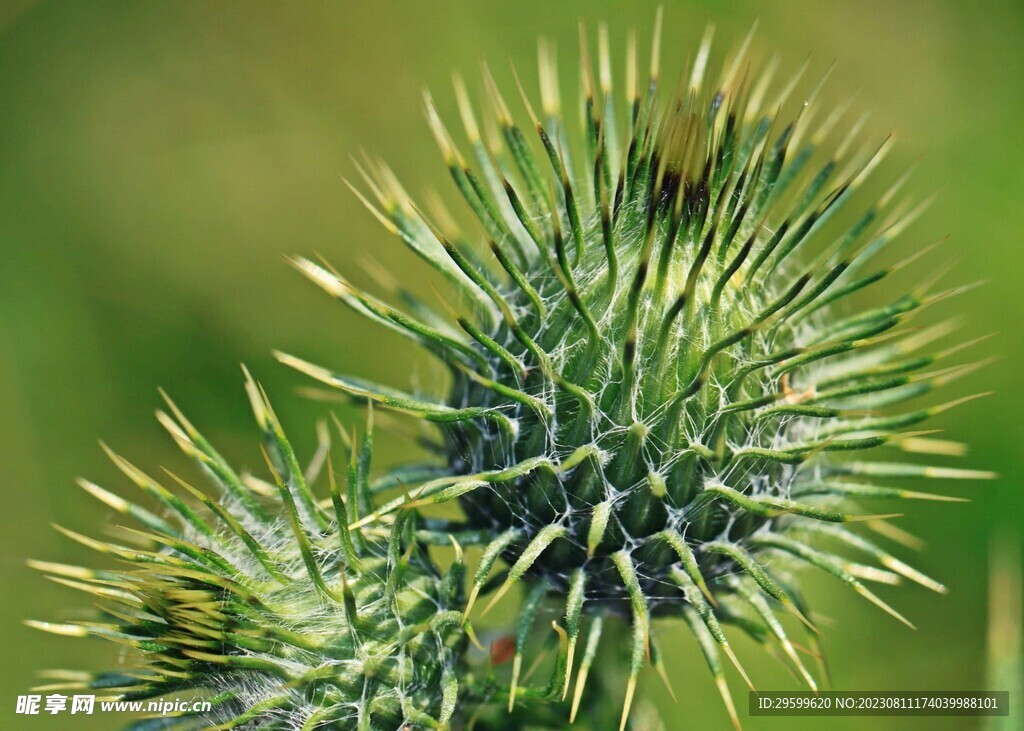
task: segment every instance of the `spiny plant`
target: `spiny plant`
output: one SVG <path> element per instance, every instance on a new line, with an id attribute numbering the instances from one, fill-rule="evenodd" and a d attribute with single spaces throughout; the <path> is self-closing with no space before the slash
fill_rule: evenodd
<path id="1" fill-rule="evenodd" d="M 466 670 L 464 658 L 467 641 L 460 610 L 464 602 L 464 567 L 460 550 L 448 571 L 441 573 L 414 536 L 412 515 L 400 514 L 387 531 L 349 531 L 348 526 L 370 502 L 371 433 L 353 450 L 344 496 L 334 478 L 324 446 L 308 469 L 302 470 L 263 391 L 249 378 L 246 387 L 260 428 L 273 484 L 235 471 L 169 401 L 170 413 L 158 412 L 159 420 L 186 454 L 195 459 L 219 489 L 213 496 L 168 473 L 192 501 L 187 501 L 108 449 L 116 466 L 160 508 L 159 514 L 84 480 L 80 486 L 110 508 L 143 528 L 122 527 L 120 541 L 101 541 L 61 528 L 66 536 L 123 564 L 122 568 L 102 570 L 44 562 L 32 563 L 59 583 L 88 592 L 100 602 L 103 620 L 29 624 L 58 635 L 105 638 L 131 649 L 133 663 L 99 675 L 59 672 L 57 688 L 93 689 L 127 700 L 156 698 L 186 691 L 206 693 L 213 712 L 143 719 L 131 729 L 253 728 L 394 730 L 451 728 Z M 317 499 L 311 486 L 327 458 L 330 497 Z"/>
<path id="2" fill-rule="evenodd" d="M 455 92 L 466 138 L 460 145 L 426 94 L 426 115 L 453 181 L 481 232 L 464 234 L 437 201 L 429 216 L 413 203 L 387 165 L 367 156 L 358 166 L 368 195 L 355 191 L 380 222 L 451 285 L 441 312 L 396 285 L 403 309 L 362 290 L 326 264 L 299 257 L 294 265 L 315 283 L 365 318 L 411 339 L 441 360 L 451 375 L 447 393 L 417 395 L 336 372 L 281 353 L 280 360 L 358 399 L 373 402 L 436 424 L 443 467 L 351 526 L 362 529 L 389 513 L 457 500 L 465 517 L 443 524 L 455 536 L 486 537 L 465 614 L 482 593 L 493 591 L 490 607 L 518 582 L 529 584 L 519 623 L 529 625 L 548 596 L 562 600 L 572 674 L 582 630 L 590 624 L 572 703 L 575 717 L 606 614 L 628 616 L 633 634 L 622 726 L 626 724 L 640 668 L 660 655 L 649 624 L 658 615 L 682 616 L 700 642 L 734 722 L 736 716 L 723 675 L 720 652 L 739 667 L 721 625 L 731 623 L 763 644 L 775 642 L 810 687 L 816 687 L 778 617 L 783 610 L 813 629 L 796 571 L 803 563 L 821 569 L 907 625 L 911 624 L 865 585 L 906 579 L 940 592 L 945 589 L 847 525 L 858 520 L 892 535 L 884 516 L 858 513 L 855 499 L 946 499 L 888 484 L 899 477 L 979 479 L 990 473 L 894 460 L 874 453 L 886 447 L 928 453 L 957 451 L 911 428 L 971 397 L 923 407 L 910 402 L 972 371 L 977 364 L 932 368 L 961 348 L 921 352 L 954 329 L 949 321 L 921 329 L 907 325 L 924 308 L 964 289 L 934 290 L 936 276 L 889 302 L 854 310 L 855 297 L 932 248 L 896 265 L 870 265 L 925 207 L 898 201 L 905 174 L 874 200 L 865 198 L 864 186 L 891 148 L 891 136 L 875 145 L 860 142 L 861 120 L 847 122 L 847 108 L 823 109 L 819 83 L 798 97 L 803 72 L 777 84 L 775 60 L 759 70 L 747 61 L 750 36 L 726 59 L 716 80 L 709 75 L 710 31 L 670 94 L 661 93 L 659 29 L 654 34 L 647 83 L 641 82 L 635 34 L 627 40 L 624 96 L 614 91 L 608 33 L 601 27 L 596 78 L 584 31 L 580 43 L 581 130 L 565 121 L 553 46 L 540 44 L 540 113 L 516 76 L 527 124 L 521 123 L 485 64 L 486 124 L 482 129 L 465 84 L 456 76 Z M 511 683 L 517 684 L 524 646 L 518 645 Z M 468 143 L 476 163 L 469 163 L 461 148 Z M 499 558 L 508 568 L 491 577 Z"/>

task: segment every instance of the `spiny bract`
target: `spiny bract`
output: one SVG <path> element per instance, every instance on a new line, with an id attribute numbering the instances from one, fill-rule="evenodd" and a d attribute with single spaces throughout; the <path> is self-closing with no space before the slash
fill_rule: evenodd
<path id="1" fill-rule="evenodd" d="M 109 507 L 141 524 L 143 531 L 123 527 L 122 542 L 102 542 L 62 529 L 77 542 L 127 564 L 122 570 L 99 570 L 42 562 L 32 562 L 59 582 L 88 592 L 100 600 L 105 620 L 65 623 L 31 622 L 37 628 L 63 635 L 102 637 L 134 649 L 134 662 L 111 673 L 70 677 L 71 684 L 48 687 L 87 688 L 130 700 L 196 692 L 213 702 L 213 711 L 143 720 L 130 728 L 220 728 L 355 729 L 377 731 L 449 728 L 455 711 L 466 638 L 459 609 L 465 600 L 462 552 L 443 576 L 419 544 L 408 540 L 409 516 L 400 514 L 388 536 L 347 529 L 348 524 L 369 501 L 370 436 L 353 455 L 344 498 L 331 476 L 331 500 L 317 501 L 310 487 L 327 456 L 324 446 L 305 476 L 261 389 L 249 379 L 247 387 L 263 436 L 263 445 L 276 485 L 236 473 L 174 407 L 158 418 L 186 453 L 196 459 L 222 491 L 213 497 L 170 475 L 202 508 L 196 509 L 112 451 L 114 464 L 163 509 L 163 517 L 83 480 L 82 487 Z M 55 676 L 68 682 L 67 672 Z"/>
<path id="2" fill-rule="evenodd" d="M 488 102 L 483 134 L 462 79 L 454 84 L 473 167 L 426 96 L 426 114 L 454 182 L 482 228 L 489 263 L 438 204 L 429 217 L 413 204 L 388 167 L 368 157 L 359 170 L 374 202 L 359 195 L 384 226 L 448 280 L 465 313 L 443 317 L 399 287 L 406 312 L 360 290 L 326 266 L 298 258 L 299 270 L 358 313 L 419 343 L 448 365 L 452 379 L 447 398 L 432 400 L 333 372 L 284 354 L 282 360 L 346 392 L 440 425 L 444 471 L 378 511 L 458 500 L 466 514 L 460 528 L 490 533 L 469 601 L 472 606 L 500 556 L 510 567 L 491 604 L 521 579 L 563 596 L 571 660 L 585 617 L 614 611 L 632 615 L 634 638 L 624 724 L 640 665 L 657 654 L 648 629 L 652 614 L 683 615 L 697 635 L 732 713 L 718 658 L 720 648 L 735 662 L 720 623 L 733 622 L 760 641 L 775 639 L 809 684 L 814 684 L 776 617 L 773 601 L 811 625 L 791 570 L 803 562 L 822 569 L 901 620 L 862 582 L 910 580 L 939 591 L 943 588 L 843 524 L 862 518 L 885 531 L 884 516 L 853 515 L 849 498 L 942 498 L 886 485 L 892 477 L 982 478 L 988 473 L 848 456 L 888 445 L 921 452 L 954 451 L 907 429 L 959 402 L 927 407 L 902 405 L 970 371 L 973 365 L 925 370 L 957 348 L 922 356 L 917 351 L 950 332 L 949 322 L 917 331 L 903 326 L 919 310 L 956 290 L 932 292 L 931 281 L 884 305 L 851 312 L 846 303 L 900 266 L 866 267 L 922 210 L 896 202 L 903 177 L 874 201 L 857 203 L 858 192 L 889 150 L 891 139 L 861 147 L 858 121 L 843 132 L 846 110 L 819 110 L 818 84 L 797 98 L 800 75 L 777 85 L 774 61 L 758 72 L 747 62 L 749 36 L 710 79 L 710 32 L 670 95 L 660 93 L 658 31 L 655 35 L 647 84 L 641 84 L 634 35 L 626 51 L 624 106 L 613 91 L 608 34 L 601 28 L 597 78 L 581 31 L 582 135 L 564 121 L 553 46 L 540 44 L 540 115 L 516 78 L 530 125 L 522 128 L 485 65 L 482 82 Z M 576 688 L 577 704 L 589 665 L 584 662 Z"/>

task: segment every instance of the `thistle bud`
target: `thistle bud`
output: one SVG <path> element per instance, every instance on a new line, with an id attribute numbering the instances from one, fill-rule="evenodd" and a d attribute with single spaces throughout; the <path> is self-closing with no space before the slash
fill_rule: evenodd
<path id="1" fill-rule="evenodd" d="M 974 369 L 941 362 L 957 349 L 928 350 L 950 326 L 907 327 L 922 308 L 962 290 L 935 290 L 931 280 L 893 299 L 854 309 L 853 300 L 900 267 L 872 264 L 923 208 L 898 203 L 902 177 L 874 200 L 862 193 L 892 147 L 892 138 L 864 141 L 844 110 L 824 109 L 816 84 L 774 79 L 775 65 L 760 68 L 748 61 L 749 37 L 713 73 L 709 32 L 676 83 L 662 84 L 657 30 L 645 77 L 632 35 L 625 58 L 624 90 L 614 84 L 606 29 L 600 29 L 596 70 L 583 31 L 579 59 L 581 128 L 566 119 L 553 46 L 540 44 L 540 105 L 523 87 L 503 91 L 484 66 L 482 118 L 460 77 L 454 83 L 465 135 L 458 141 L 426 95 L 426 116 L 462 203 L 478 220 L 477 232 L 462 234 L 439 204 L 428 213 L 412 202 L 387 166 L 368 157 L 359 167 L 365 204 L 411 251 L 443 276 L 465 315 L 447 315 L 401 290 L 406 310 L 371 295 L 321 264 L 298 258 L 296 268 L 357 313 L 416 342 L 447 366 L 451 383 L 425 395 L 407 393 L 282 355 L 281 360 L 348 394 L 433 423 L 444 444 L 437 454 L 445 470 L 357 523 L 362 526 L 391 511 L 457 501 L 464 515 L 459 531 L 488 537 L 472 586 L 467 616 L 482 592 L 492 588 L 491 606 L 519 581 L 562 603 L 577 705 L 590 664 L 576 652 L 584 628 L 606 614 L 626 615 L 634 629 L 623 725 L 641 666 L 659 657 L 651 620 L 663 614 L 685 618 L 699 641 L 735 721 L 719 657 L 736 661 L 722 627 L 728 621 L 762 642 L 777 641 L 799 675 L 816 685 L 776 616 L 785 611 L 812 625 L 795 569 L 806 566 L 824 571 L 901 622 L 911 624 L 867 585 L 908 580 L 940 592 L 943 586 L 904 563 L 850 524 L 863 520 L 885 532 L 887 515 L 867 514 L 855 504 L 859 498 L 943 499 L 890 483 L 903 477 L 981 479 L 990 473 L 898 461 L 892 449 L 934 452 L 945 445 L 914 431 L 929 417 L 967 399 L 926 406 L 912 403 Z M 499 558 L 509 566 L 505 580 L 494 588 L 491 574 Z"/>

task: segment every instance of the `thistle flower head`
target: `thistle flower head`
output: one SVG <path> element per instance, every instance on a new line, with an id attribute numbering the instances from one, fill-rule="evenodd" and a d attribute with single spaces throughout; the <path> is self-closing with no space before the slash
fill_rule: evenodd
<path id="1" fill-rule="evenodd" d="M 682 615 L 696 634 L 729 705 L 718 654 L 734 659 L 721 624 L 731 621 L 760 641 L 777 641 L 803 678 L 815 685 L 775 615 L 781 609 L 812 625 L 793 570 L 804 563 L 830 574 L 898 619 L 907 621 L 865 585 L 909 580 L 941 592 L 940 586 L 846 524 L 867 518 L 884 530 L 883 516 L 866 515 L 852 502 L 859 498 L 940 498 L 889 484 L 902 477 L 981 478 L 988 473 L 899 462 L 876 452 L 896 446 L 912 451 L 943 449 L 912 430 L 926 418 L 959 402 L 923 406 L 910 402 L 972 370 L 935 364 L 957 349 L 928 354 L 926 346 L 949 332 L 946 323 L 916 331 L 905 324 L 924 307 L 959 290 L 935 291 L 930 281 L 888 302 L 851 310 L 852 297 L 897 269 L 870 263 L 923 209 L 898 202 L 902 177 L 872 201 L 861 192 L 891 147 L 891 138 L 864 142 L 843 109 L 823 109 L 816 85 L 802 86 L 801 75 L 777 83 L 775 63 L 758 70 L 747 62 L 749 36 L 713 74 L 709 33 L 678 82 L 662 90 L 658 31 L 643 80 L 634 35 L 629 38 L 622 92 L 614 82 L 608 36 L 600 29 L 596 73 L 584 31 L 580 51 L 581 129 L 566 121 L 552 45 L 541 43 L 539 108 L 517 79 L 518 93 L 506 94 L 483 69 L 484 129 L 461 78 L 454 83 L 466 139 L 458 143 L 426 95 L 427 118 L 457 190 L 479 222 L 479 234 L 463 235 L 439 205 L 428 215 L 412 202 L 387 166 L 368 157 L 360 167 L 368 195 L 356 192 L 385 227 L 447 280 L 463 314 L 446 317 L 398 287 L 404 310 L 360 290 L 327 266 L 299 258 L 297 268 L 354 311 L 419 343 L 449 367 L 448 392 L 419 396 L 330 371 L 287 355 L 282 360 L 358 399 L 372 401 L 438 425 L 443 471 L 358 523 L 365 526 L 387 511 L 458 500 L 465 518 L 449 529 L 487 538 L 468 603 L 492 587 L 491 572 L 499 558 L 509 567 L 490 604 L 523 579 L 534 596 L 561 596 L 569 644 L 569 673 L 584 620 L 614 612 L 630 617 L 635 631 L 626 712 L 641 665 L 658 657 L 648 624 L 658 614 Z M 575 701 L 579 702 L 590 660 L 583 658 Z M 541 602 L 526 600 L 524 620 L 528 625 Z"/>
<path id="2" fill-rule="evenodd" d="M 448 572 L 442 575 L 419 543 L 411 539 L 409 515 L 398 515 L 389 532 L 349 532 L 347 525 L 369 501 L 370 435 L 353 454 L 344 495 L 326 465 L 331 487 L 329 500 L 317 500 L 310 486 L 323 465 L 324 452 L 307 471 L 302 470 L 262 390 L 250 379 L 246 385 L 262 434 L 273 483 L 236 473 L 170 402 L 171 414 L 159 412 L 159 419 L 185 453 L 194 458 L 219 489 L 211 496 L 168 473 L 178 489 L 168 489 L 112 451 L 109 455 L 127 477 L 162 508 L 158 514 L 83 480 L 85 490 L 142 528 L 124 528 L 121 541 L 100 541 L 63 529 L 70 538 L 119 562 L 123 568 L 107 570 L 34 562 L 57 582 L 88 592 L 99 600 L 104 619 L 61 624 L 32 622 L 41 629 L 63 635 L 101 637 L 131 648 L 129 665 L 80 680 L 74 687 L 89 688 L 130 700 L 194 691 L 213 703 L 211 713 L 158 718 L 159 728 L 447 729 L 455 713 L 466 634 L 460 626 L 464 571 L 460 552 Z"/>
<path id="3" fill-rule="evenodd" d="M 158 419 L 218 488 L 213 497 L 172 475 L 173 491 L 112 452 L 115 464 L 160 507 L 155 512 L 84 481 L 86 491 L 142 526 L 110 542 L 64 533 L 123 564 L 108 571 L 37 562 L 54 579 L 101 599 L 102 621 L 32 624 L 57 634 L 102 637 L 132 648 L 137 665 L 74 682 L 136 700 L 192 688 L 210 696 L 217 728 L 449 728 L 477 722 L 490 700 L 508 701 L 508 721 L 564 727 L 565 714 L 549 705 L 524 715 L 516 700 L 564 701 L 577 674 L 569 720 L 577 716 L 606 623 L 625 617 L 631 630 L 621 730 L 627 725 L 640 670 L 648 662 L 666 677 L 652 623 L 659 616 L 682 617 L 696 637 L 734 723 L 737 717 L 722 668 L 723 654 L 746 678 L 723 629 L 730 624 L 764 645 L 775 645 L 810 687 L 817 687 L 779 616 L 788 613 L 807 626 L 813 655 L 817 637 L 797 568 L 816 567 L 907 625 L 867 584 L 911 581 L 941 593 L 945 587 L 903 562 L 851 523 L 862 521 L 883 537 L 900 535 L 885 519 L 857 507 L 861 499 L 947 499 L 898 485 L 902 478 L 981 479 L 990 473 L 898 460 L 883 450 L 955 454 L 958 446 L 915 432 L 927 418 L 973 397 L 920 404 L 917 400 L 978 367 L 940 362 L 964 346 L 929 349 L 954 329 L 948 322 L 917 329 L 907 325 L 920 310 L 963 289 L 935 290 L 936 277 L 885 303 L 854 309 L 860 294 L 930 248 L 922 248 L 901 265 L 872 264 L 925 207 L 900 202 L 901 177 L 873 199 L 866 192 L 893 140 L 864 141 L 844 109 L 825 109 L 802 75 L 778 82 L 774 62 L 759 70 L 748 62 L 749 37 L 712 73 L 710 32 L 677 82 L 662 90 L 658 28 L 644 76 L 633 34 L 629 36 L 620 92 L 605 27 L 600 28 L 595 66 L 581 28 L 580 127 L 566 122 L 553 46 L 541 43 L 539 106 L 516 77 L 516 105 L 484 66 L 482 117 L 460 76 L 454 83 L 465 138 L 458 142 L 426 95 L 427 118 L 451 177 L 480 230 L 466 235 L 437 198 L 428 215 L 412 202 L 388 166 L 367 156 L 360 165 L 363 202 L 388 229 L 450 284 L 441 313 L 396 283 L 401 308 L 361 290 L 325 264 L 296 258 L 297 269 L 357 313 L 418 343 L 446 365 L 450 381 L 424 396 L 337 373 L 284 354 L 280 359 L 352 397 L 423 419 L 436 427 L 436 466 L 406 465 L 370 485 L 371 435 L 353 447 L 344 492 L 336 483 L 324 448 L 304 471 L 261 389 L 248 377 L 246 386 L 263 438 L 270 480 L 235 472 L 173 405 Z M 520 582 L 526 587 L 514 633 L 509 690 L 467 666 L 468 620 L 481 597 L 491 607 Z M 558 647 L 547 687 L 524 687 L 524 656 L 540 611 L 553 603 L 562 619 L 553 624 Z M 437 568 L 425 546 L 452 543 L 456 557 L 447 572 Z M 483 549 L 465 598 L 463 544 Z M 462 508 L 458 519 L 424 518 L 420 511 L 452 500 Z M 210 726 L 206 714 L 170 720 L 182 729 Z M 379 505 L 376 494 L 401 484 L 403 495 Z M 325 472 L 330 495 L 319 499 L 312 485 Z"/>

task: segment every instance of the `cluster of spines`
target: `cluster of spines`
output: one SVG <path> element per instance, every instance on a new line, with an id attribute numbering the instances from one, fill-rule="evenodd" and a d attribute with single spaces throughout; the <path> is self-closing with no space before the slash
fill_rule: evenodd
<path id="1" fill-rule="evenodd" d="M 775 603 L 815 630 L 789 569 L 805 562 L 834 576 L 906 623 L 863 583 L 909 580 L 939 592 L 944 588 L 842 523 L 859 520 L 891 538 L 890 516 L 852 515 L 840 504 L 848 498 L 945 499 L 874 482 L 910 477 L 982 479 L 989 473 L 899 462 L 853 461 L 835 456 L 891 444 L 913 452 L 955 454 L 960 446 L 903 430 L 968 399 L 896 414 L 878 413 L 969 373 L 980 364 L 922 372 L 963 345 L 925 357 L 916 351 L 950 332 L 948 323 L 915 332 L 898 327 L 923 308 L 960 290 L 930 295 L 930 281 L 888 305 L 847 316 L 835 314 L 848 299 L 915 259 L 864 274 L 861 269 L 924 210 L 894 206 L 903 177 L 815 255 L 808 249 L 888 153 L 890 142 L 851 156 L 862 121 L 855 123 L 815 173 L 809 166 L 846 112 L 840 107 L 813 127 L 819 83 L 787 125 L 782 115 L 804 68 L 770 98 L 777 62 L 751 76 L 746 38 L 712 87 L 705 81 L 710 55 L 710 31 L 668 104 L 659 101 L 659 13 L 646 94 L 639 79 L 635 34 L 627 42 L 625 116 L 617 117 L 607 29 L 600 30 L 597 79 L 581 28 L 583 136 L 577 146 L 564 121 L 552 45 L 541 44 L 541 116 L 515 78 L 542 152 L 538 157 L 485 65 L 483 86 L 492 104 L 483 135 L 462 79 L 454 84 L 460 115 L 478 168 L 470 167 L 427 95 L 427 118 L 457 188 L 480 223 L 495 265 L 485 265 L 435 196 L 430 217 L 415 206 L 387 165 L 366 157 L 358 167 L 373 200 L 355 192 L 379 220 L 448 281 L 468 310 L 445 318 L 396 284 L 406 312 L 360 290 L 325 265 L 298 258 L 296 268 L 355 311 L 427 348 L 451 368 L 450 398 L 436 401 L 342 375 L 286 355 L 282 360 L 354 397 L 423 418 L 442 427 L 444 468 L 411 466 L 369 486 L 369 438 L 351 465 L 348 495 L 318 503 L 261 392 L 248 384 L 277 486 L 238 477 L 176 410 L 160 420 L 222 486 L 228 507 L 185 485 L 222 523 L 217 529 L 168 491 L 116 456 L 114 460 L 188 532 L 175 536 L 173 523 L 86 482 L 87 491 L 143 524 L 166 550 L 148 554 L 71 535 L 121 559 L 183 561 L 177 572 L 201 569 L 225 597 L 235 591 L 220 574 L 233 567 L 201 538 L 230 535 L 271 580 L 284 583 L 299 568 L 322 603 L 340 608 L 352 628 L 358 610 L 344 570 L 333 573 L 323 563 L 325 535 L 338 542 L 331 553 L 357 574 L 383 560 L 381 591 L 394 590 L 414 554 L 399 551 L 409 511 L 458 498 L 468 512 L 465 522 L 429 520 L 413 535 L 427 544 L 456 539 L 458 559 L 443 583 L 446 607 L 456 606 L 462 566 L 459 542 L 484 546 L 466 606 L 439 613 L 440 626 L 414 624 L 413 633 L 460 632 L 478 597 L 493 592 L 488 609 L 521 580 L 529 583 L 516 628 L 510 699 L 567 696 L 580 642 L 583 646 L 570 715 L 577 713 L 610 607 L 631 617 L 632 641 L 622 727 L 626 724 L 640 669 L 649 662 L 665 677 L 650 625 L 655 613 L 682 615 L 700 644 L 732 718 L 737 718 L 721 668 L 721 652 L 743 673 L 721 626 L 730 623 L 771 649 L 773 642 L 811 688 L 817 685 L 776 615 Z M 538 613 L 555 589 L 564 597 L 564 641 L 550 685 L 540 693 L 518 687 L 524 652 Z M 267 522 L 266 501 L 273 500 L 288 527 L 294 566 L 286 570 L 251 526 Z M 126 593 L 113 586 L 126 577 L 49 564 L 42 567 L 109 600 Z M 247 655 L 215 656 L 201 649 L 148 645 L 173 668 L 208 662 L 211 675 Z M 458 682 L 446 665 L 440 715 L 417 722 L 441 726 L 451 718 Z M 61 633 L 111 635 L 113 625 L 46 625 Z M 185 608 L 189 627 L 211 622 L 209 601 Z M 869 566 L 816 547 L 818 537 L 877 563 Z M 378 508 L 374 493 L 415 482 L 418 486 Z M 497 503 L 515 498 L 517 511 L 496 520 Z M 152 675 L 128 689 L 158 692 Z M 325 707 L 311 723 L 330 722 L 333 711 Z M 159 584 L 154 597 L 178 590 Z M 491 577 L 500 558 L 509 568 Z M 128 633 L 122 641 L 149 642 Z M 171 581 L 196 579 L 180 572 Z"/>
<path id="2" fill-rule="evenodd" d="M 79 483 L 91 495 L 144 528 L 119 527 L 123 541 L 99 541 L 60 527 L 66 536 L 127 566 L 121 569 L 99 570 L 46 562 L 31 562 L 59 583 L 87 592 L 99 600 L 103 621 L 29 622 L 34 627 L 60 635 L 105 638 L 133 649 L 135 663 L 112 673 L 94 675 L 60 672 L 55 687 L 99 690 L 125 700 L 147 699 L 188 690 L 206 694 L 214 707 L 211 713 L 139 721 L 133 729 L 174 722 L 180 728 L 230 728 L 282 724 L 290 728 L 346 727 L 369 731 L 404 722 L 422 728 L 449 729 L 460 691 L 459 668 L 467 636 L 459 609 L 464 601 L 464 566 L 460 547 L 447 573 L 441 574 L 415 539 L 410 513 L 399 513 L 382 535 L 347 527 L 372 505 L 370 477 L 371 430 L 352 452 L 344 496 L 332 472 L 327 432 L 322 429 L 320 450 L 303 471 L 261 388 L 247 375 L 247 390 L 258 422 L 273 483 L 237 473 L 168 400 L 170 411 L 157 416 L 184 452 L 195 459 L 218 486 L 220 495 L 210 495 L 168 471 L 168 475 L 194 502 L 185 500 L 107 448 L 113 463 L 161 509 L 157 513 L 84 480 Z M 311 486 L 324 471 L 330 484 L 330 497 L 318 499 Z"/>
<path id="3" fill-rule="evenodd" d="M 839 524 L 857 519 L 886 531 L 885 516 L 846 514 L 835 503 L 847 498 L 944 498 L 874 483 L 876 479 L 911 477 L 984 479 L 986 472 L 900 463 L 837 459 L 828 455 L 892 445 L 906 450 L 953 455 L 959 446 L 903 430 L 968 399 L 891 415 L 878 410 L 920 396 L 974 370 L 979 364 L 921 371 L 972 342 L 929 356 L 914 352 L 951 331 L 947 322 L 918 332 L 897 328 L 918 311 L 964 288 L 931 295 L 929 281 L 890 304 L 847 316 L 835 314 L 852 296 L 932 250 L 927 246 L 905 262 L 864 274 L 861 269 L 925 209 L 894 205 L 905 175 L 815 254 L 808 247 L 887 155 L 893 138 L 858 155 L 851 154 L 864 119 L 857 120 L 815 173 L 808 167 L 847 111 L 840 106 L 814 127 L 819 82 L 787 125 L 779 122 L 807 64 L 770 99 L 777 60 L 754 77 L 746 60 L 749 35 L 726 63 L 719 83 L 707 87 L 710 30 L 668 105 L 658 104 L 660 12 L 645 95 L 639 79 L 635 34 L 627 42 L 625 143 L 619 145 L 607 30 L 599 31 L 598 83 L 581 27 L 583 144 L 574 148 L 562 116 L 553 46 L 540 44 L 541 116 L 515 78 L 542 151 L 539 159 L 485 64 L 484 89 L 491 102 L 486 141 L 460 76 L 454 82 L 459 111 L 479 172 L 468 164 L 427 94 L 427 118 L 457 188 L 480 224 L 497 267 L 482 263 L 435 196 L 430 217 L 414 205 L 386 164 L 367 157 L 357 166 L 375 202 L 354 191 L 381 222 L 452 284 L 474 315 L 454 314 L 456 326 L 402 289 L 396 292 L 414 313 L 409 315 L 354 287 L 328 266 L 297 258 L 296 268 L 356 311 L 420 343 L 450 366 L 454 384 L 448 401 L 434 401 L 338 374 L 285 354 L 281 360 L 348 394 L 436 422 L 446 434 L 450 474 L 436 476 L 363 518 L 362 526 L 393 510 L 459 499 L 471 510 L 482 488 L 504 501 L 515 490 L 528 511 L 530 499 L 552 499 L 538 484 L 583 489 L 582 469 L 632 485 L 590 505 L 582 528 L 568 525 L 574 505 L 548 522 L 512 521 L 487 544 L 471 590 L 467 616 L 500 557 L 510 566 L 490 605 L 523 577 L 534 582 L 523 612 L 528 619 L 549 584 L 565 594 L 570 673 L 589 594 L 587 565 L 543 567 L 540 558 L 559 541 L 576 543 L 588 563 L 624 515 L 624 494 L 642 492 L 642 502 L 676 501 L 679 517 L 645 539 L 664 546 L 656 576 L 681 590 L 674 603 L 696 632 L 734 718 L 717 655 L 721 647 L 735 663 L 719 621 L 731 622 L 758 639 L 774 638 L 810 685 L 814 685 L 766 600 L 774 600 L 811 625 L 798 593 L 764 568 L 770 555 L 784 555 L 827 571 L 900 619 L 904 619 L 861 582 L 895 583 L 902 577 L 939 591 L 943 587 Z M 636 631 L 623 724 L 641 664 L 657 655 L 648 630 L 653 598 L 628 545 L 606 553 Z M 840 558 L 792 537 L 823 535 L 880 563 L 881 569 Z M 575 712 L 602 625 L 597 614 L 578 676 Z M 658 436 L 663 464 L 636 470 Z M 716 510 L 721 519 L 746 526 L 734 540 L 712 520 Z M 710 466 L 664 474 L 684 459 Z M 726 432 L 732 423 L 748 441 L 731 445 Z M 704 419 L 688 440 L 677 424 Z M 498 528 L 469 520 L 461 529 Z M 608 422 L 625 435 L 609 439 Z M 753 616 L 734 610 L 741 601 Z"/>

